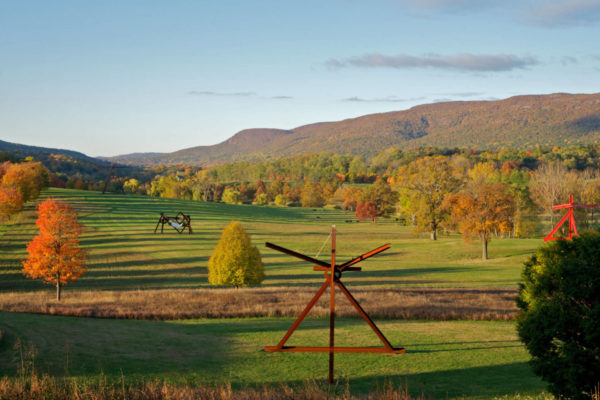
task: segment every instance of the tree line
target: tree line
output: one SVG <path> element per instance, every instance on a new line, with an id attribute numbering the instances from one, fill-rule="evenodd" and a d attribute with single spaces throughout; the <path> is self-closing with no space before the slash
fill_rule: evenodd
<path id="1" fill-rule="evenodd" d="M 22 210 L 25 202 L 35 199 L 39 196 L 41 190 L 49 185 L 49 172 L 42 163 L 28 160 L 20 163 L 14 163 L 10 161 L 6 161 L 0 164 L 0 222 L 3 222 Z"/>

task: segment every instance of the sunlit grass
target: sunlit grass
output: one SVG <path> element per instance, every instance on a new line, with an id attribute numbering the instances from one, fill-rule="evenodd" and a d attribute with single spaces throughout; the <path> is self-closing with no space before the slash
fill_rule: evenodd
<path id="1" fill-rule="evenodd" d="M 338 233 L 337 252 L 338 261 L 348 259 L 385 243 L 391 243 L 391 249 L 361 264 L 363 272 L 346 274 L 344 278 L 350 285 L 372 286 L 479 287 L 516 286 L 524 260 L 542 242 L 538 239 L 494 239 L 489 246 L 490 261 L 481 261 L 480 242 L 464 243 L 458 235 L 442 236 L 436 243 L 425 237 L 413 237 L 410 228 L 398 224 L 393 220 L 380 219 L 376 224 L 366 222 L 356 223 L 352 214 L 339 210 L 232 205 L 140 196 L 127 196 L 84 191 L 52 189 L 42 193 L 70 203 L 78 210 L 80 222 L 86 227 L 80 244 L 89 251 L 89 273 L 65 289 L 110 289 L 185 288 L 208 287 L 206 264 L 223 228 L 232 220 L 240 220 L 262 253 L 266 272 L 265 286 L 300 285 L 315 285 L 322 281 L 321 274 L 313 272 L 310 264 L 265 248 L 264 242 L 269 241 L 328 261 L 329 247 L 327 240 L 332 224 L 336 224 Z M 34 290 L 43 286 L 40 282 L 27 280 L 21 274 L 21 262 L 26 256 L 25 246 L 36 233 L 34 205 L 30 204 L 18 219 L 2 228 L 0 248 L 0 290 Z M 153 234 L 160 211 L 174 216 L 179 210 L 191 215 L 194 235 L 178 234 L 166 225 L 164 234 Z"/>

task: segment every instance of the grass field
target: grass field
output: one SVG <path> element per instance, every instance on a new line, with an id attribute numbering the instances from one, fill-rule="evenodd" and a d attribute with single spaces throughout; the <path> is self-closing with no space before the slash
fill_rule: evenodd
<path id="1" fill-rule="evenodd" d="M 327 374 L 327 354 L 267 353 L 262 351 L 263 346 L 275 344 L 292 322 L 290 318 L 267 319 L 220 319 L 156 321 L 113 320 L 47 316 L 13 313 L 0 313 L 1 326 L 4 332 L 3 356 L 0 360 L 1 374 L 17 376 L 20 362 L 19 348 L 15 348 L 16 337 L 28 338 L 22 342 L 26 362 L 35 362 L 37 371 L 55 376 L 72 376 L 82 380 L 97 379 L 102 372 L 109 380 L 119 381 L 122 373 L 128 382 L 156 378 L 183 384 L 231 382 L 236 387 L 283 383 L 297 385 L 311 379 L 322 380 Z M 516 394 L 537 395 L 543 390 L 543 383 L 531 373 L 527 364 L 528 355 L 516 336 L 513 323 L 458 321 L 446 322 L 384 321 L 379 326 L 393 344 L 407 347 L 407 354 L 394 356 L 370 354 L 336 354 L 336 376 L 358 392 L 373 391 L 387 379 L 399 386 L 406 384 L 413 395 L 423 394 L 435 398 L 486 398 Z M 359 341 L 369 345 L 379 345 L 377 338 L 362 321 L 354 319 L 340 319 L 335 338 L 340 345 L 351 345 Z M 290 339 L 290 344 L 327 345 L 326 319 L 308 319 Z M 32 346 L 36 349 L 35 357 L 28 356 L 26 350 Z"/>
<path id="2" fill-rule="evenodd" d="M 255 296 L 262 309 L 284 307 L 286 296 L 300 295 L 297 308 L 315 291 L 324 278 L 308 264 L 264 247 L 265 240 L 326 260 L 329 252 L 327 240 L 332 223 L 338 227 L 338 261 L 351 258 L 389 241 L 391 249 L 361 264 L 364 272 L 346 273 L 343 281 L 363 299 L 366 308 L 383 309 L 377 303 L 396 297 L 398 302 L 388 304 L 389 310 L 377 315 L 380 328 L 394 345 L 408 348 L 406 355 L 341 354 L 336 356 L 336 376 L 358 393 L 373 392 L 388 380 L 418 396 L 422 394 L 429 398 L 490 398 L 508 396 L 546 396 L 543 384 L 531 371 L 527 363 L 529 356 L 516 336 L 514 321 L 409 321 L 396 305 L 413 301 L 420 308 L 436 307 L 441 316 L 460 302 L 484 315 L 496 313 L 502 319 L 515 313 L 510 304 L 524 261 L 542 241 L 538 239 L 495 239 L 489 246 L 490 261 L 480 260 L 480 243 L 465 244 L 458 235 L 443 236 L 436 242 L 412 235 L 410 229 L 385 219 L 375 224 L 350 222 L 352 214 L 337 210 L 241 206 L 136 196 L 104 195 L 94 192 L 52 189 L 42 193 L 72 204 L 79 213 L 79 220 L 85 227 L 80 244 L 89 251 L 89 271 L 79 280 L 66 286 L 61 307 L 93 311 L 74 315 L 99 315 L 122 318 L 137 317 L 136 308 L 150 314 L 164 312 L 163 321 L 64 317 L 0 311 L 0 375 L 16 378 L 24 366 L 34 365 L 37 372 L 84 382 L 125 380 L 129 384 L 153 378 L 179 384 L 230 383 L 236 388 L 283 384 L 302 385 L 308 380 L 321 380 L 327 373 L 327 354 L 265 354 L 263 346 L 276 344 L 292 322 L 292 318 L 169 319 L 169 307 L 186 304 L 171 314 L 178 318 L 214 314 L 188 311 L 196 307 L 222 308 L 224 316 L 235 317 L 238 309 L 235 289 L 212 290 L 207 281 L 206 263 L 224 227 L 232 220 L 240 220 L 262 253 L 267 278 L 261 287 L 239 290 L 245 296 Z M 9 223 L 0 227 L 0 305 L 17 305 L 1 309 L 21 310 L 17 303 L 23 299 L 36 307 L 29 310 L 43 313 L 58 309 L 51 287 L 23 277 L 20 263 L 26 256 L 26 245 L 36 233 L 34 204 Z M 361 319 L 341 318 L 336 326 L 336 345 L 378 345 L 377 339 Z M 326 345 L 328 321 L 319 317 L 307 319 L 288 344 Z M 153 233 L 160 211 L 172 216 L 180 210 L 191 215 L 194 235 L 178 234 L 167 226 L 164 235 Z M 97 313 L 98 303 L 113 313 Z M 295 315 L 296 308 L 274 315 Z M 186 294 L 197 296 L 187 305 Z M 500 294 L 501 299 L 487 297 L 492 293 Z"/>
<path id="3" fill-rule="evenodd" d="M 362 264 L 363 272 L 345 275 L 344 279 L 350 286 L 427 287 L 504 287 L 517 285 L 523 261 L 542 242 L 537 239 L 496 239 L 489 244 L 490 261 L 480 260 L 480 242 L 465 244 L 457 234 L 442 238 L 435 242 L 423 237 L 415 238 L 408 228 L 389 220 L 381 220 L 377 223 L 346 223 L 354 218 L 351 213 L 333 210 L 265 207 L 245 205 L 231 205 L 137 196 L 105 195 L 96 192 L 50 189 L 42 194 L 69 202 L 80 212 L 80 221 L 86 227 L 80 244 L 90 251 L 88 274 L 65 289 L 123 289 L 192 288 L 208 286 L 206 264 L 223 228 L 232 220 L 240 220 L 262 253 L 266 271 L 264 286 L 294 285 L 299 286 L 318 284 L 322 279 L 321 274 L 313 272 L 309 264 L 266 248 L 263 242 L 268 241 L 314 256 L 318 253 L 329 234 L 331 225 L 336 224 L 338 232 L 338 259 L 345 260 L 389 242 L 391 249 Z M 43 287 L 41 283 L 23 279 L 20 261 L 26 257 L 25 246 L 36 232 L 34 211 L 31 205 L 13 224 L 2 227 L 0 250 L 0 290 L 35 290 Z M 153 233 L 160 211 L 174 216 L 180 210 L 191 215 L 194 235 L 178 234 L 167 226 L 163 235 Z M 329 243 L 322 248 L 320 258 L 327 260 Z"/>

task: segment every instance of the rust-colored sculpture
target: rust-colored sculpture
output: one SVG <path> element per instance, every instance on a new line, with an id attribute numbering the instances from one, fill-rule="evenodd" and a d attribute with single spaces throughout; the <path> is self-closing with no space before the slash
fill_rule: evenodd
<path id="1" fill-rule="evenodd" d="M 319 260 L 267 242 L 267 247 L 315 264 L 314 271 L 324 271 L 325 281 L 321 287 L 302 312 L 281 340 L 276 346 L 266 346 L 264 351 L 273 352 L 329 352 L 329 383 L 334 384 L 333 372 L 334 353 L 338 352 L 351 353 L 378 353 L 401 354 L 406 352 L 405 348 L 394 348 L 344 285 L 341 281 L 342 273 L 346 271 L 361 271 L 360 267 L 351 266 L 390 248 L 388 243 L 342 264 L 336 264 L 336 230 L 334 224 L 331 235 L 331 264 Z M 335 347 L 334 342 L 335 310 L 335 286 L 339 288 L 383 343 L 384 347 Z M 287 341 L 328 287 L 330 287 L 330 343 L 328 347 L 284 346 Z"/>
<path id="2" fill-rule="evenodd" d="M 161 230 L 161 234 L 163 233 L 164 225 L 166 224 L 170 226 L 174 229 L 180 234 L 187 229 L 189 234 L 192 234 L 193 232 L 191 225 L 191 219 L 190 215 L 186 215 L 180 212 L 174 217 L 164 215 L 164 213 L 161 213 L 154 232 L 155 234 L 160 224 Z"/>
<path id="3" fill-rule="evenodd" d="M 549 234 L 543 239 L 544 241 L 557 240 L 572 239 L 573 235 L 578 236 L 577 227 L 576 227 L 573 209 L 576 207 L 583 208 L 597 208 L 593 205 L 577 204 L 573 203 L 573 196 L 574 195 L 570 194 L 569 199 L 569 203 L 560 205 L 553 206 L 553 209 L 568 209 L 567 213 L 563 217 L 557 224 Z M 568 226 L 569 232 L 568 236 L 560 237 L 554 237 L 555 234 L 563 224 L 568 221 Z"/>

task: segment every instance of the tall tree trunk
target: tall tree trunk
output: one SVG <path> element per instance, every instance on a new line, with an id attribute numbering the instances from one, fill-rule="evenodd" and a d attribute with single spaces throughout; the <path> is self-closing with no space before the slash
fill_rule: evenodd
<path id="1" fill-rule="evenodd" d="M 61 285 L 60 281 L 57 281 L 56 287 L 57 291 L 57 298 L 56 296 L 57 301 L 60 301 L 61 297 Z"/>
<path id="2" fill-rule="evenodd" d="M 487 260 L 488 258 L 488 254 L 487 247 L 488 243 L 487 239 L 483 236 L 481 237 L 482 245 L 482 260 Z"/>
<path id="3" fill-rule="evenodd" d="M 437 225 L 437 220 L 434 218 L 430 225 L 431 229 L 431 231 L 430 236 L 431 240 L 437 240 L 437 229 L 438 223 Z"/>

